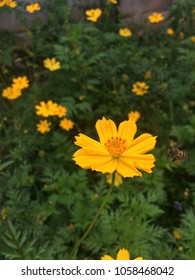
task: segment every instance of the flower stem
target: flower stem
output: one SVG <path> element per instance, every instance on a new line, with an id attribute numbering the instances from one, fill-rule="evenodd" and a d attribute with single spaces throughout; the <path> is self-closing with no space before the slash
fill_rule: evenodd
<path id="1" fill-rule="evenodd" d="M 79 241 L 78 241 L 68 257 L 68 259 L 71 259 L 72 256 L 74 256 L 77 250 L 81 244 L 86 238 L 89 234 L 96 223 L 98 218 L 100 215 L 102 211 L 107 203 L 110 196 L 112 192 L 114 187 L 115 177 L 115 171 L 112 175 L 112 182 L 110 188 L 108 192 L 104 198 L 104 199 L 92 221 L 83 235 Z"/>

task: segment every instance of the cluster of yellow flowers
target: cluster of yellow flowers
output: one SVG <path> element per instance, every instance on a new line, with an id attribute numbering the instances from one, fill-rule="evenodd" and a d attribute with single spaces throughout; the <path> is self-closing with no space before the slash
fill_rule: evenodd
<path id="1" fill-rule="evenodd" d="M 22 90 L 29 87 L 29 81 L 26 76 L 21 77 L 15 78 L 14 78 L 12 82 L 12 85 L 3 90 L 2 95 L 5 98 L 12 100 L 16 99 L 22 95 Z"/>
<path id="2" fill-rule="evenodd" d="M 41 7 L 39 3 L 32 3 L 26 6 L 26 11 L 28 11 L 30 13 L 35 13 L 33 12 L 41 10 Z"/>
<path id="3" fill-rule="evenodd" d="M 40 104 L 35 106 L 36 110 L 36 114 L 38 115 L 46 118 L 52 116 L 56 116 L 60 118 L 65 117 L 67 113 L 67 108 L 54 102 L 50 100 L 47 102 L 41 101 Z M 51 122 L 50 122 L 46 120 L 41 120 L 37 125 L 37 131 L 38 131 L 43 134 L 44 133 L 46 133 L 50 131 Z M 64 119 L 60 120 L 59 126 L 65 130 L 67 130 L 67 131 L 73 128 L 74 123 L 70 120 L 66 118 L 62 118 Z"/>
<path id="4" fill-rule="evenodd" d="M 7 6 L 11 8 L 15 8 L 17 5 L 17 3 L 15 1 L 11 0 L 0 0 L 0 7 Z"/>

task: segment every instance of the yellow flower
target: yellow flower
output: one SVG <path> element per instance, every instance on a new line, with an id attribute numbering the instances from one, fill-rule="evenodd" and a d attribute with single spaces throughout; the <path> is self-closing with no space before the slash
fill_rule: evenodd
<path id="1" fill-rule="evenodd" d="M 157 13 L 155 12 L 151 14 L 148 18 L 151 23 L 157 23 L 162 21 L 163 19 L 164 21 L 164 18 L 161 13 Z"/>
<path id="2" fill-rule="evenodd" d="M 119 175 L 116 171 L 115 173 L 115 177 L 114 186 L 117 187 L 123 183 L 123 179 L 121 175 Z M 109 184 L 113 183 L 112 182 L 112 174 L 108 174 L 106 178 L 106 182 Z"/>
<path id="3" fill-rule="evenodd" d="M 174 30 L 172 28 L 168 28 L 166 32 L 168 36 L 169 35 L 171 36 L 174 35 Z"/>
<path id="4" fill-rule="evenodd" d="M 116 259 L 117 260 L 130 260 L 130 254 L 128 250 L 123 248 L 124 249 L 120 249 L 117 254 Z M 115 260 L 109 255 L 103 255 L 105 256 L 101 257 L 101 260 Z M 143 257 L 138 257 L 133 260 L 143 260 Z"/>
<path id="5" fill-rule="evenodd" d="M 139 112 L 137 111 L 132 111 L 128 113 L 128 118 L 135 121 L 136 122 L 140 117 L 141 116 Z"/>
<path id="6" fill-rule="evenodd" d="M 119 35 L 123 37 L 131 37 L 132 35 L 132 31 L 130 29 L 126 28 L 121 28 L 119 31 Z"/>
<path id="7" fill-rule="evenodd" d="M 36 112 L 37 115 L 40 115 L 44 117 L 47 117 L 56 115 L 56 112 L 58 108 L 58 104 L 56 103 L 52 103 L 54 102 L 50 100 L 46 103 L 43 101 L 40 102 L 40 105 L 36 105 L 35 107 L 37 111 Z"/>
<path id="8" fill-rule="evenodd" d="M 155 157 L 151 154 L 144 154 L 146 153 L 154 148 L 156 142 L 155 138 L 151 134 L 145 133 L 134 139 L 137 129 L 135 122 L 131 120 L 121 122 L 118 129 L 112 120 L 108 120 L 103 117 L 102 120 L 98 120 L 96 123 L 96 128 L 100 142 L 97 141 L 83 134 L 79 134 L 76 138 L 75 144 L 82 148 L 74 153 L 73 160 L 81 167 L 85 169 L 90 169 L 104 173 L 112 173 L 116 171 L 123 177 L 127 177 L 142 176 L 142 173 L 137 170 L 139 169 L 151 173 L 151 169 L 154 165 Z"/>
<path id="9" fill-rule="evenodd" d="M 144 75 L 144 79 L 150 79 L 152 76 L 152 72 L 149 70 L 147 70 Z"/>
<path id="10" fill-rule="evenodd" d="M 5 89 L 4 89 L 2 93 L 2 96 L 8 99 L 12 100 L 16 99 L 22 95 L 22 93 L 20 89 L 18 88 L 13 87 L 9 87 Z"/>
<path id="11" fill-rule="evenodd" d="M 67 111 L 66 107 L 62 106 L 63 105 L 58 105 L 56 110 L 55 115 L 56 115 L 60 118 L 66 115 Z"/>
<path id="12" fill-rule="evenodd" d="M 59 124 L 60 127 L 67 131 L 68 131 L 73 128 L 74 124 L 71 120 L 65 118 L 61 120 Z"/>
<path id="13" fill-rule="evenodd" d="M 5 0 L 0 0 L 0 7 L 3 7 L 5 4 Z"/>
<path id="14" fill-rule="evenodd" d="M 46 120 L 41 120 L 37 125 L 37 131 L 43 134 L 49 132 L 51 129 L 50 130 L 51 122 L 49 122 Z"/>
<path id="15" fill-rule="evenodd" d="M 87 17 L 87 20 L 94 22 L 97 22 L 98 18 L 102 15 L 102 10 L 98 8 L 96 9 L 86 10 L 85 13 Z"/>
<path id="16" fill-rule="evenodd" d="M 21 90 L 29 87 L 29 81 L 26 76 L 21 77 L 15 78 L 13 80 L 13 87 L 20 89 L 21 89 Z"/>
<path id="17" fill-rule="evenodd" d="M 109 3 L 116 4 L 118 3 L 118 0 L 108 0 Z"/>
<path id="18" fill-rule="evenodd" d="M 33 3 L 31 4 L 26 6 L 26 10 L 30 13 L 35 13 L 33 12 L 37 11 L 41 10 L 41 7 L 39 3 Z"/>
<path id="19" fill-rule="evenodd" d="M 192 36 L 191 38 L 191 42 L 195 43 L 195 36 Z"/>
<path id="20" fill-rule="evenodd" d="M 177 238 L 178 240 L 182 238 L 182 234 L 180 233 L 179 232 L 180 228 L 175 228 L 177 229 L 174 229 L 172 233 L 176 240 Z"/>
<path id="21" fill-rule="evenodd" d="M 43 61 L 44 65 L 44 67 L 51 71 L 55 71 L 61 68 L 60 62 L 57 61 L 56 58 L 48 58 Z"/>
<path id="22" fill-rule="evenodd" d="M 17 5 L 17 3 L 15 1 L 11 0 L 0 0 L 0 7 L 3 7 L 5 5 L 11 8 L 15 8 Z"/>
<path id="23" fill-rule="evenodd" d="M 147 93 L 149 88 L 149 86 L 144 82 L 137 82 L 133 84 L 132 91 L 133 92 L 137 95 L 140 95 L 141 96 Z"/>

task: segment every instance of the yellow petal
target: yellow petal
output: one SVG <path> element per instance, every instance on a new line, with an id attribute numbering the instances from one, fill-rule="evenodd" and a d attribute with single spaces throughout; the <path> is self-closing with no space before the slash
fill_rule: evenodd
<path id="1" fill-rule="evenodd" d="M 127 141 L 127 145 L 129 146 L 133 139 L 137 130 L 137 127 L 134 120 L 127 120 L 129 121 L 124 121 L 120 123 L 118 130 L 118 136 L 122 138 L 122 139 L 126 139 Z"/>
<path id="2" fill-rule="evenodd" d="M 101 256 L 101 260 L 113 260 L 113 258 L 112 257 L 108 255 L 104 255 L 102 258 Z"/>
<path id="3" fill-rule="evenodd" d="M 132 162 L 127 158 L 123 158 L 121 157 L 119 161 L 118 159 L 117 171 L 120 175 L 124 177 L 124 178 L 127 177 L 142 176 L 142 174 L 137 170 Z"/>
<path id="4" fill-rule="evenodd" d="M 98 120 L 96 123 L 96 128 L 101 144 L 102 142 L 103 146 L 108 139 L 108 138 L 115 137 L 117 134 L 117 129 L 115 123 L 111 120 L 110 119 L 108 120 L 103 117 L 102 120 Z"/>
<path id="5" fill-rule="evenodd" d="M 135 258 L 133 259 L 135 260 L 143 260 L 143 257 L 137 257 Z"/>
<path id="6" fill-rule="evenodd" d="M 117 258 L 115 259 L 120 260 L 130 260 L 130 255 L 128 251 L 129 250 L 127 250 L 123 248 L 122 250 L 121 248 L 117 254 Z"/>
<path id="7" fill-rule="evenodd" d="M 103 153 L 106 150 L 104 146 L 102 144 L 95 140 L 83 134 L 78 134 L 80 135 L 75 137 L 76 139 L 75 144 L 79 146 L 84 148 L 86 147 L 90 149 L 91 148 L 97 149 L 102 151 Z"/>
<path id="8" fill-rule="evenodd" d="M 130 156 L 130 154 L 134 153 L 139 154 L 143 154 L 153 149 L 156 143 L 156 137 L 153 136 L 149 134 L 142 134 L 142 135 L 133 140 L 129 147 L 128 148 L 123 154 L 125 156 Z"/>

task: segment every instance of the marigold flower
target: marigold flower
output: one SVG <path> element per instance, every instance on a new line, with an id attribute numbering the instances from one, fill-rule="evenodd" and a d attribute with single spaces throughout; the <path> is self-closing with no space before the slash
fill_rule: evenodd
<path id="1" fill-rule="evenodd" d="M 55 59 L 57 58 L 48 58 L 43 61 L 44 65 L 45 68 L 51 71 L 55 71 L 61 68 L 60 62 Z"/>
<path id="2" fill-rule="evenodd" d="M 67 131 L 68 131 L 73 128 L 74 124 L 75 123 L 70 120 L 65 118 L 61 120 L 59 124 L 60 127 Z"/>
<path id="3" fill-rule="evenodd" d="M 123 37 L 131 37 L 132 35 L 132 31 L 128 28 L 121 28 L 119 31 L 119 35 Z"/>
<path id="4" fill-rule="evenodd" d="M 108 0 L 109 3 L 116 4 L 118 3 L 118 0 Z"/>
<path id="5" fill-rule="evenodd" d="M 4 97 L 8 99 L 12 100 L 16 99 L 22 95 L 22 93 L 20 89 L 18 88 L 16 88 L 12 86 L 13 87 L 9 87 L 3 90 L 2 95 Z"/>
<path id="6" fill-rule="evenodd" d="M 51 122 L 49 122 L 46 120 L 41 120 L 37 125 L 37 131 L 43 134 L 49 132 L 51 130 L 50 125 L 51 127 Z"/>
<path id="7" fill-rule="evenodd" d="M 98 8 L 96 9 L 86 10 L 85 13 L 87 17 L 86 19 L 93 22 L 97 22 L 98 18 L 102 15 L 102 10 Z"/>
<path id="8" fill-rule="evenodd" d="M 162 21 L 163 19 L 164 21 L 164 18 L 161 13 L 157 13 L 155 12 L 151 14 L 148 18 L 151 23 L 157 23 Z"/>
<path id="9" fill-rule="evenodd" d="M 169 35 L 171 36 L 174 35 L 174 30 L 172 28 L 168 28 L 166 32 L 168 36 Z"/>
<path id="10" fill-rule="evenodd" d="M 123 183 L 123 179 L 121 175 L 116 172 L 115 173 L 115 177 L 114 186 L 117 187 Z M 106 178 L 106 182 L 109 184 L 113 183 L 112 182 L 112 174 L 108 174 Z"/>
<path id="11" fill-rule="evenodd" d="M 13 80 L 13 87 L 20 89 L 21 89 L 21 90 L 29 87 L 29 81 L 26 76 L 21 77 L 15 78 Z"/>
<path id="12" fill-rule="evenodd" d="M 58 105 L 56 110 L 55 115 L 56 115 L 60 118 L 66 115 L 67 111 L 66 107 L 62 106 L 63 105 Z"/>
<path id="13" fill-rule="evenodd" d="M 36 112 L 37 115 L 40 115 L 44 117 L 47 117 L 56 115 L 56 113 L 58 109 L 58 104 L 53 102 L 54 101 L 49 100 L 47 103 L 43 101 L 40 102 L 40 105 L 36 105 L 35 107 L 37 111 Z"/>
<path id="14" fill-rule="evenodd" d="M 128 118 L 135 121 L 136 122 L 141 116 L 139 112 L 137 111 L 132 111 L 128 113 Z"/>
<path id="15" fill-rule="evenodd" d="M 108 120 L 103 117 L 102 120 L 98 120 L 96 123 L 96 128 L 100 142 L 97 141 L 81 133 L 76 138 L 75 144 L 81 147 L 79 150 L 74 153 L 73 160 L 81 167 L 85 169 L 90 169 L 104 173 L 112 173 L 116 171 L 123 177 L 127 177 L 142 176 L 142 173 L 138 169 L 151 173 L 151 169 L 154 165 L 155 157 L 151 154 L 144 154 L 146 153 L 154 148 L 156 141 L 156 137 L 153 137 L 151 134 L 145 133 L 134 139 L 137 129 L 136 123 L 132 120 L 124 121 L 119 124 L 118 131 L 115 124 L 112 120 Z"/>
<path id="16" fill-rule="evenodd" d="M 144 82 L 137 82 L 133 84 L 132 91 L 133 92 L 137 95 L 140 95 L 141 96 L 147 93 L 149 88 L 149 86 Z"/>
<path id="17" fill-rule="evenodd" d="M 26 6 L 26 10 L 30 13 L 35 13 L 33 12 L 37 11 L 41 10 L 41 7 L 39 3 L 33 3 L 31 4 Z"/>
<path id="18" fill-rule="evenodd" d="M 120 249 L 117 254 L 116 259 L 117 260 L 131 260 L 130 258 L 130 254 L 128 250 L 123 248 L 124 249 Z M 103 255 L 105 256 L 101 257 L 101 260 L 115 260 L 109 255 Z M 135 260 L 143 260 L 143 257 L 140 257 L 140 256 L 134 259 Z"/>

